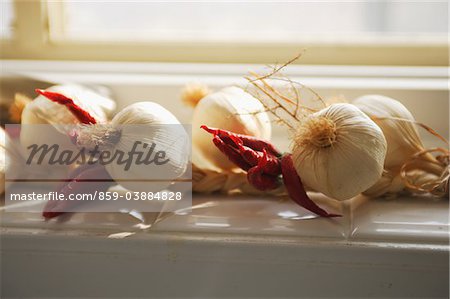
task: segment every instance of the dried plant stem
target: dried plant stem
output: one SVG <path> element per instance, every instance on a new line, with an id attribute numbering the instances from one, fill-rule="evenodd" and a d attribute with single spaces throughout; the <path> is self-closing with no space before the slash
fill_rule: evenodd
<path id="1" fill-rule="evenodd" d="M 298 104 L 296 103 L 290 99 L 286 97 L 280 93 L 264 80 L 265 79 L 260 79 L 261 83 L 263 83 L 264 87 L 268 89 L 268 90 L 272 92 L 278 97 L 291 104 L 296 105 Z M 249 72 L 254 76 L 257 76 L 257 74 L 253 72 Z M 254 81 L 250 83 L 252 83 L 252 84 L 256 81 Z M 256 84 L 255 86 L 257 86 Z"/>
<path id="2" fill-rule="evenodd" d="M 412 159 L 407 163 L 403 164 L 409 169 L 418 169 L 426 171 L 426 172 L 440 176 L 445 169 L 446 166 L 443 165 L 435 161 L 425 160 L 421 159 L 421 157 L 417 157 L 417 158 Z"/>
<path id="3" fill-rule="evenodd" d="M 272 71 L 269 73 L 265 75 L 261 76 L 257 76 L 254 79 L 250 80 L 250 83 L 252 83 L 252 81 L 256 81 L 265 79 L 271 77 L 275 74 L 281 71 L 282 69 L 291 64 L 300 58 L 306 50 L 307 49 L 302 49 L 298 54 L 291 59 L 280 66 L 278 67 L 274 67 Z"/>
<path id="4" fill-rule="evenodd" d="M 401 168 L 400 174 L 405 186 L 414 191 L 421 193 L 428 193 L 440 196 L 448 195 L 448 189 L 449 177 L 448 173 L 449 165 L 448 161 L 450 153 L 448 149 L 438 147 L 440 148 L 434 148 L 424 149 L 411 156 L 409 160 L 404 163 Z M 374 116 L 371 117 L 374 121 L 385 120 L 408 122 L 416 125 L 424 129 L 430 134 L 434 136 L 449 146 L 448 140 L 431 128 L 423 123 L 412 120 L 395 117 L 378 117 Z M 410 180 L 409 172 L 413 170 L 421 170 L 440 178 L 436 180 L 431 179 L 427 182 L 422 183 L 418 185 Z M 437 158 L 430 153 L 437 152 L 443 154 Z"/>
<path id="5" fill-rule="evenodd" d="M 317 112 L 317 110 L 301 105 L 299 93 L 295 85 L 299 86 L 306 89 L 310 92 L 322 103 L 323 107 L 326 107 L 325 101 L 313 90 L 301 84 L 283 76 L 280 72 L 286 67 L 301 57 L 302 53 L 299 54 L 280 66 L 274 66 L 269 74 L 259 75 L 254 72 L 250 72 L 251 77 L 245 77 L 250 84 L 270 99 L 267 100 L 258 96 L 258 98 L 267 110 L 272 112 L 280 122 L 288 126 L 289 128 L 294 129 L 298 126 L 299 120 L 298 114 L 302 110 L 307 111 L 307 114 Z M 281 92 L 266 81 L 266 79 L 275 80 L 280 80 L 288 83 L 292 92 L 293 90 L 294 98 L 292 99 Z M 281 76 L 276 78 L 275 75 Z M 267 101 L 271 102 L 270 106 Z M 280 109 L 283 113 L 281 114 Z"/>
<path id="6" fill-rule="evenodd" d="M 287 82 L 289 82 L 295 85 L 297 85 L 301 88 L 303 88 L 307 90 L 313 94 L 321 103 L 323 108 L 327 107 L 327 105 L 325 101 L 316 91 L 309 87 L 299 82 L 291 80 L 286 78 L 278 77 L 269 78 L 272 80 Z M 316 111 L 318 111 L 319 110 L 313 109 L 311 110 Z"/>
<path id="7" fill-rule="evenodd" d="M 288 110 L 282 105 L 280 104 L 279 100 L 275 97 L 269 92 L 258 84 L 253 81 L 249 77 L 245 77 L 248 81 L 272 100 L 275 105 L 276 108 L 272 107 L 269 107 L 265 101 L 261 101 L 261 102 L 266 109 L 272 110 L 272 112 L 278 119 L 281 122 L 287 126 L 292 129 L 295 129 L 298 122 L 298 121 L 293 113 Z M 278 115 L 276 111 L 279 108 L 286 112 L 290 117 L 290 119 L 288 120 Z"/>
<path id="8" fill-rule="evenodd" d="M 405 184 L 405 186 L 419 193 L 428 193 L 439 196 L 448 196 L 448 188 L 450 176 L 449 171 L 449 164 L 445 165 L 444 163 L 439 163 L 436 158 L 436 162 L 425 161 L 421 160 L 423 156 L 432 152 L 441 152 L 448 160 L 449 150 L 442 148 L 433 148 L 429 149 L 425 149 L 412 156 L 410 160 L 405 163 L 400 170 L 400 174 Z M 418 185 L 410 181 L 408 172 L 414 169 L 419 169 L 436 175 L 439 179 L 429 181 Z"/>

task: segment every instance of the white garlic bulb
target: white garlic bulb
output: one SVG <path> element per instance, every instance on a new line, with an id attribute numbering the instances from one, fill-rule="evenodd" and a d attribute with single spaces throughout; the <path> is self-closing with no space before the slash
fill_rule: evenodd
<path id="1" fill-rule="evenodd" d="M 420 137 L 414 117 L 403 104 L 396 100 L 385 96 L 377 95 L 366 95 L 356 99 L 353 104 L 374 120 L 382 130 L 387 141 L 387 152 L 384 165 L 385 171 L 382 178 L 363 194 L 374 197 L 386 194 L 395 194 L 405 189 L 406 185 L 400 174 L 401 169 L 411 158 L 415 154 L 424 150 L 424 146 Z M 440 164 L 430 153 L 426 153 L 411 166 L 415 169 L 420 169 L 423 171 L 416 172 L 412 180 L 423 184 L 426 180 L 430 183 L 441 175 L 445 170 L 445 166 Z M 439 195 L 442 191 L 436 190 L 431 192 Z M 421 174 L 423 178 L 418 178 Z"/>
<path id="2" fill-rule="evenodd" d="M 408 159 L 414 154 L 424 149 L 421 139 L 416 126 L 414 123 L 415 119 L 405 106 L 396 100 L 385 96 L 377 95 L 366 95 L 356 99 L 353 104 L 370 117 L 374 119 L 375 123 L 382 129 L 387 142 L 387 152 L 385 162 L 385 168 L 389 170 L 394 169 L 399 170 Z M 398 119 L 381 119 L 383 118 L 398 118 Z M 404 119 L 405 121 L 397 120 Z"/>
<path id="3" fill-rule="evenodd" d="M 339 200 L 350 199 L 373 185 L 381 177 L 386 151 L 386 141 L 381 130 L 372 120 L 356 107 L 350 104 L 334 104 L 324 109 L 312 114 L 300 121 L 300 125 L 295 134 L 292 150 L 293 159 L 296 170 L 305 185 L 332 198 Z"/>
<path id="4" fill-rule="evenodd" d="M 171 180 L 182 176 L 187 169 L 190 153 L 190 144 L 189 137 L 183 127 L 174 115 L 158 104 L 151 102 L 139 102 L 126 107 L 115 116 L 108 125 L 81 125 L 78 131 L 77 145 L 81 147 L 92 148 L 98 145 L 101 150 L 107 150 L 113 153 L 119 151 L 126 153 L 131 152 L 136 141 L 142 142 L 136 149 L 147 153 L 148 147 L 143 147 L 144 143 L 148 145 L 156 144 L 154 151 L 165 151 L 165 159 L 170 160 L 165 164 L 161 165 L 149 164 L 149 165 L 133 163 L 129 169 L 125 170 L 124 165 L 115 160 L 105 165 L 108 172 L 113 179 L 125 188 L 134 191 L 159 191 L 171 184 Z M 142 180 L 149 181 L 144 184 Z"/>
<path id="5" fill-rule="evenodd" d="M 237 167 L 231 162 L 212 144 L 210 135 L 200 129 L 200 125 L 205 125 L 231 131 L 235 133 L 248 135 L 267 140 L 271 138 L 271 123 L 263 105 L 251 95 L 240 88 L 236 87 L 227 87 L 217 92 L 211 93 L 199 101 L 194 111 L 192 123 L 192 133 L 194 149 L 199 152 L 202 157 L 214 166 L 227 171 Z M 203 162 L 194 160 L 194 164 L 201 165 Z"/>
<path id="6" fill-rule="evenodd" d="M 25 149 L 34 144 L 41 144 L 43 140 L 49 144 L 59 144 L 61 148 L 74 150 L 67 135 L 68 131 L 73 127 L 68 125 L 75 125 L 80 123 L 78 119 L 63 105 L 54 102 L 48 99 L 44 95 L 39 95 L 30 103 L 26 105 L 22 113 L 21 122 L 23 126 L 21 127 L 20 140 L 23 148 Z M 84 87 L 76 85 L 56 85 L 47 89 L 48 91 L 57 92 L 67 97 L 72 99 L 74 103 L 86 111 L 100 123 L 107 122 L 107 115 L 111 113 L 115 108 L 115 102 L 96 93 Z M 39 125 L 53 125 L 54 131 L 48 127 L 44 129 Z M 45 138 L 41 135 L 45 132 Z"/>

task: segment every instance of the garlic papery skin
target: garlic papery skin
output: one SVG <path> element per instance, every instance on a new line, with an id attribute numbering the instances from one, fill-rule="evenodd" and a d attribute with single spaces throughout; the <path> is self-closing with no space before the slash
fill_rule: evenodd
<path id="1" fill-rule="evenodd" d="M 367 115 L 373 119 L 382 130 L 387 142 L 387 152 L 384 166 L 386 170 L 399 171 L 402 166 L 409 160 L 412 155 L 423 150 L 424 148 L 413 116 L 403 104 L 396 100 L 385 96 L 377 95 L 366 95 L 355 99 L 352 103 Z M 435 161 L 431 154 L 425 154 L 423 159 L 431 161 Z M 389 118 L 397 118 L 395 119 L 387 119 Z"/>
<path id="2" fill-rule="evenodd" d="M 332 198 L 339 200 L 350 199 L 368 188 L 381 178 L 387 145 L 381 129 L 367 116 L 355 106 L 350 104 L 334 104 L 326 108 L 310 115 L 301 121 L 298 129 L 296 130 L 292 147 L 292 152 L 295 169 L 305 185 Z"/>
<path id="3" fill-rule="evenodd" d="M 124 165 L 115 160 L 110 163 L 105 164 L 105 168 L 113 179 L 120 185 L 129 190 L 147 192 L 157 192 L 169 186 L 173 180 L 182 176 L 186 171 L 189 162 L 191 145 L 189 137 L 184 128 L 173 114 L 158 104 L 151 102 L 138 102 L 126 107 L 115 116 L 110 123 L 104 125 L 100 124 L 92 125 L 81 125 L 77 131 L 77 146 L 91 148 L 97 145 L 102 150 L 107 150 L 113 153 L 120 151 L 126 153 L 131 152 L 136 141 L 142 142 L 137 149 L 143 152 L 148 151 L 141 146 L 145 143 L 149 145 L 156 144 L 155 151 L 164 151 L 168 163 L 162 165 L 133 163 L 128 170 L 124 169 Z"/>
<path id="4" fill-rule="evenodd" d="M 199 127 L 203 125 L 231 131 L 235 133 L 248 135 L 267 140 L 271 138 L 271 124 L 267 113 L 261 102 L 248 93 L 238 87 L 228 87 L 219 91 L 212 93 L 201 99 L 194 110 L 192 124 L 192 133 L 194 150 L 200 157 L 193 162 L 197 165 L 204 165 L 206 162 L 212 166 L 223 170 L 231 170 L 238 168 L 224 156 L 211 142 L 210 136 Z"/>
<path id="5" fill-rule="evenodd" d="M 46 143 L 59 144 L 62 149 L 67 149 L 74 150 L 70 141 L 67 135 L 74 125 L 80 124 L 79 120 L 75 117 L 69 109 L 63 105 L 53 102 L 42 95 L 40 95 L 30 103 L 26 105 L 22 113 L 21 122 L 22 124 L 20 136 L 20 140 L 22 147 L 26 150 L 30 145 Z M 103 123 L 107 121 L 107 114 L 111 113 L 115 108 L 115 102 L 81 86 L 75 85 L 55 85 L 46 90 L 60 93 L 72 99 L 74 103 L 86 111 L 97 120 L 98 123 Z M 43 136 L 42 127 L 37 125 L 49 125 L 53 126 L 54 130 L 52 130 L 47 126 L 45 130 L 45 136 Z"/>

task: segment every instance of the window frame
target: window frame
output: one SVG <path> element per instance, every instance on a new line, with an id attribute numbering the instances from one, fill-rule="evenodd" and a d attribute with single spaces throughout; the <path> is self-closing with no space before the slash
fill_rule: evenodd
<path id="1" fill-rule="evenodd" d="M 366 41 L 339 44 L 312 42 L 299 43 L 241 42 L 232 43 L 228 42 L 125 42 L 118 41 L 102 42 L 66 40 L 58 38 L 52 40 L 49 33 L 52 27 L 52 36 L 61 36 L 64 24 L 62 20 L 64 8 L 64 2 L 41 0 L 32 1 L 14 0 L 16 14 L 13 39 L 0 41 L 1 50 L 0 55 L 2 59 L 61 60 L 112 61 L 180 62 L 223 63 L 273 63 L 277 61 L 285 61 L 294 56 L 303 49 L 307 49 L 305 53 L 297 63 L 306 64 L 347 65 L 439 66 L 449 66 L 449 47 L 448 42 L 411 43 L 390 41 L 374 45 Z"/>

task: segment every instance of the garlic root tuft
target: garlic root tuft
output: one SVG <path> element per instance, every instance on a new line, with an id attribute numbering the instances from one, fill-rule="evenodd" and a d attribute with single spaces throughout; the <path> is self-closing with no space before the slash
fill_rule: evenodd
<path id="1" fill-rule="evenodd" d="M 111 148 L 117 144 L 120 141 L 122 133 L 120 129 L 110 124 L 105 124 L 99 125 L 93 124 L 95 125 L 84 125 L 79 127 L 79 130 L 77 130 L 76 141 L 77 145 L 91 149 L 97 146 L 103 149 Z"/>
<path id="2" fill-rule="evenodd" d="M 302 146 L 314 146 L 319 148 L 323 148 L 330 147 L 336 140 L 337 131 L 336 124 L 331 120 L 325 117 L 309 117 L 302 123 L 296 133 L 294 138 L 294 142 Z"/>
<path id="3" fill-rule="evenodd" d="M 186 106 L 196 107 L 199 102 L 205 97 L 212 92 L 207 85 L 200 83 L 191 83 L 186 85 L 185 86 L 181 93 L 181 98 L 184 104 L 188 105 Z"/>

